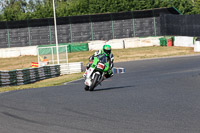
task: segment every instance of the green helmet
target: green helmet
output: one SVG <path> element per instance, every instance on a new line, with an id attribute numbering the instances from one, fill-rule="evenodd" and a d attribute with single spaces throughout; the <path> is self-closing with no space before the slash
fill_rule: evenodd
<path id="1" fill-rule="evenodd" d="M 104 45 L 103 48 L 103 53 L 107 56 L 109 56 L 111 52 L 111 46 L 109 45 Z"/>

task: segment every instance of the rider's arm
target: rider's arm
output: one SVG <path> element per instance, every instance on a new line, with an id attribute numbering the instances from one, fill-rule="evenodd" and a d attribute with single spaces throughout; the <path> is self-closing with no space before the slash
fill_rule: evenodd
<path id="1" fill-rule="evenodd" d="M 103 51 L 99 50 L 95 52 L 94 55 L 95 56 L 102 54 L 102 52 Z"/>
<path id="2" fill-rule="evenodd" d="M 114 56 L 111 52 L 110 57 L 110 68 L 113 68 L 114 66 Z"/>
<path id="3" fill-rule="evenodd" d="M 93 55 L 89 57 L 89 60 L 93 60 L 95 56 L 99 55 L 100 53 L 101 55 L 101 50 L 97 50 L 99 51 L 96 51 Z"/>
<path id="4" fill-rule="evenodd" d="M 105 66 L 104 70 L 102 71 L 107 72 L 108 72 L 108 71 L 110 67 L 109 68 L 109 63 L 108 62 L 104 64 Z"/>

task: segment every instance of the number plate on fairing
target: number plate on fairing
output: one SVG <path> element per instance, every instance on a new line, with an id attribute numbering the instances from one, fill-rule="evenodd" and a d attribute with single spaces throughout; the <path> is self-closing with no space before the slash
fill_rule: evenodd
<path id="1" fill-rule="evenodd" d="M 97 68 L 103 70 L 105 67 L 105 65 L 101 63 L 98 63 Z"/>

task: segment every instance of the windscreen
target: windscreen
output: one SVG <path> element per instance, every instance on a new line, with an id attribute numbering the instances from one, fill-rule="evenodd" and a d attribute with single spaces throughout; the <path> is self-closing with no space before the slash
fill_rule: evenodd
<path id="1" fill-rule="evenodd" d="M 99 62 L 103 63 L 103 64 L 107 62 L 107 57 L 103 54 L 99 55 L 97 57 L 99 60 Z"/>

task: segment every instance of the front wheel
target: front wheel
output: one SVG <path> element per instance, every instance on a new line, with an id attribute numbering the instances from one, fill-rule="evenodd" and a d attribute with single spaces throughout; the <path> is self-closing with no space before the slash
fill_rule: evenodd
<path id="1" fill-rule="evenodd" d="M 89 86 L 85 85 L 85 89 L 84 87 L 85 91 L 87 91 L 89 90 Z"/>
<path id="2" fill-rule="evenodd" d="M 99 76 L 98 74 L 95 74 L 94 79 L 93 78 L 92 83 L 89 89 L 91 91 L 93 91 L 96 86 Z"/>

